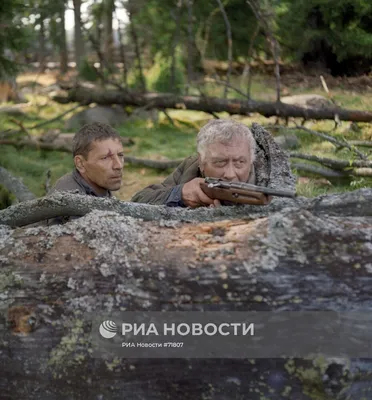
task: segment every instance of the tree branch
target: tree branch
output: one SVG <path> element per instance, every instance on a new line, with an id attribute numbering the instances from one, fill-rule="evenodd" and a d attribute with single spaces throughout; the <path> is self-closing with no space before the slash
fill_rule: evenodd
<path id="1" fill-rule="evenodd" d="M 345 140 L 342 141 L 338 140 L 331 136 L 324 133 L 318 132 L 297 124 L 295 123 L 296 127 L 295 129 L 299 129 L 311 134 L 322 138 L 330 142 L 339 148 L 346 148 L 355 153 L 359 158 L 363 160 L 367 160 L 367 155 L 361 152 L 350 144 Z M 288 129 L 293 129 L 295 128 L 285 128 Z"/>
<path id="2" fill-rule="evenodd" d="M 291 167 L 297 170 L 316 174 L 326 178 L 342 178 L 350 176 L 350 174 L 349 173 L 332 170 L 324 168 L 314 165 L 306 163 L 301 163 L 291 162 Z"/>
<path id="3" fill-rule="evenodd" d="M 17 200 L 21 202 L 29 200 L 35 199 L 35 195 L 31 192 L 29 190 L 20 180 L 12 175 L 9 171 L 2 167 L 0 167 L 0 184 L 2 185 L 17 198 Z"/>
<path id="4" fill-rule="evenodd" d="M 295 152 L 290 152 L 290 158 L 298 158 L 317 162 L 331 168 L 342 171 L 346 168 L 372 168 L 372 161 L 358 161 L 360 160 L 353 161 L 341 160 L 337 160 L 326 158 L 322 158 L 317 156 L 306 154 L 299 153 Z"/>

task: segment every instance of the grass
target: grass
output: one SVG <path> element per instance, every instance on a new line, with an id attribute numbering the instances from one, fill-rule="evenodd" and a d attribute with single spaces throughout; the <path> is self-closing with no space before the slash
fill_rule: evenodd
<path id="1" fill-rule="evenodd" d="M 157 122 L 150 120 L 131 120 L 117 127 L 120 134 L 134 139 L 135 144 L 125 149 L 125 154 L 133 156 L 159 160 L 184 158 L 196 152 L 196 133 L 212 116 L 203 112 L 179 110 L 170 110 L 169 115 L 173 118 L 175 126 L 171 124 L 161 111 Z M 36 196 L 45 195 L 46 174 L 49 169 L 52 174 L 52 184 L 60 177 L 71 170 L 73 165 L 71 155 L 62 152 L 34 150 L 26 148 L 16 149 L 12 146 L 2 146 L 0 156 L 0 165 L 6 168 L 25 183 Z M 24 126 L 29 127 L 52 118 L 71 108 L 72 104 L 62 105 L 51 101 L 44 95 L 27 94 L 29 104 L 25 110 L 27 117 L 16 117 Z M 296 134 L 300 141 L 301 147 L 295 151 L 313 154 L 317 156 L 349 160 L 353 157 L 348 150 L 335 151 L 335 147 L 330 143 L 300 130 L 292 131 L 284 127 L 279 130 L 270 130 L 274 135 L 289 134 Z M 146 168 L 126 166 L 124 173 L 125 179 L 121 190 L 115 194 L 123 200 L 129 200 L 137 191 L 150 184 L 161 182 L 171 171 L 158 171 Z M 310 197 L 323 194 L 353 190 L 360 187 L 372 187 L 372 179 L 361 178 L 340 182 L 324 183 L 317 177 L 306 174 L 311 178 L 305 182 L 301 181 L 296 185 L 299 195 Z M 308 122 L 306 126 L 311 129 L 327 132 L 338 138 L 372 140 L 372 124 L 358 124 L 357 129 L 350 129 L 350 123 L 344 122 L 336 131 L 332 131 L 335 124 L 331 121 Z M 372 101 L 372 94 L 351 92 L 341 88 L 332 90 L 332 94 L 337 103 L 346 108 L 368 110 Z M 275 87 L 272 77 L 255 76 L 252 85 L 252 97 L 259 100 L 271 101 L 275 99 Z M 255 114 L 250 117 L 238 116 L 231 117 L 244 123 L 249 125 L 255 122 L 265 125 L 274 124 L 276 118 L 268 118 Z M 63 129 L 65 121 L 72 115 L 71 114 L 40 129 L 30 130 L 31 135 L 39 135 L 50 129 Z M 27 80 L 45 85 L 53 83 L 53 77 L 23 75 L 19 78 L 24 85 Z M 290 94 L 305 93 L 316 93 L 324 95 L 320 83 L 318 88 L 305 89 L 297 85 L 287 88 Z M 220 97 L 223 93 L 223 86 L 208 82 L 203 89 L 209 95 Z M 11 119 L 0 114 L 0 123 L 3 129 L 16 129 L 19 127 Z M 234 76 L 232 84 L 238 86 L 245 91 L 246 84 Z M 229 97 L 243 98 L 239 94 L 229 91 Z M 191 94 L 199 95 L 199 90 L 193 87 Z M 230 117 L 224 113 L 220 113 L 220 117 L 225 118 Z"/>

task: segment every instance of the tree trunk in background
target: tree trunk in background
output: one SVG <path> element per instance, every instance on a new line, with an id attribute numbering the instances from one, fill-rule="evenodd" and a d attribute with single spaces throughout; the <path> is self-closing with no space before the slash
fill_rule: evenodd
<path id="1" fill-rule="evenodd" d="M 102 52 L 104 56 L 105 64 L 105 68 L 111 69 L 113 65 L 114 60 L 113 58 L 114 54 L 113 31 L 113 14 L 115 6 L 114 0 L 104 0 L 103 10 L 104 30 L 103 50 Z"/>
<path id="2" fill-rule="evenodd" d="M 39 72 L 42 73 L 44 72 L 46 64 L 46 51 L 45 44 L 46 40 L 45 35 L 45 24 L 44 19 L 45 17 L 42 11 L 40 9 L 39 26 L 40 24 L 39 37 L 39 50 L 38 54 L 39 68 Z"/>
<path id="3" fill-rule="evenodd" d="M 66 38 L 65 19 L 65 3 L 61 2 L 60 16 L 61 20 L 60 25 L 60 68 L 61 75 L 67 73 L 68 67 L 68 54 Z"/>
<path id="4" fill-rule="evenodd" d="M 85 56 L 84 44 L 82 35 L 81 18 L 81 0 L 73 0 L 74 12 L 74 24 L 75 22 L 74 31 L 75 54 L 76 68 L 79 69 Z"/>
<path id="5" fill-rule="evenodd" d="M 146 83 L 145 78 L 143 72 L 141 52 L 140 47 L 139 40 L 137 32 L 137 28 L 134 20 L 136 3 L 132 0 L 128 0 L 128 11 L 130 26 L 130 32 L 133 42 L 134 42 L 136 58 L 137 62 L 138 74 L 142 91 L 146 93 Z"/>
<path id="6" fill-rule="evenodd" d="M 124 40 L 124 24 L 117 18 L 118 25 L 118 29 L 119 47 L 120 60 L 123 65 L 123 75 L 124 87 L 127 88 L 128 82 L 128 69 L 126 53 L 126 48 Z"/>
<path id="7" fill-rule="evenodd" d="M 191 83 L 193 79 L 193 61 L 194 57 L 193 44 L 193 10 L 192 6 L 193 4 L 193 0 L 187 0 L 188 18 L 188 25 L 187 48 L 187 78 L 186 95 L 188 94 Z"/>

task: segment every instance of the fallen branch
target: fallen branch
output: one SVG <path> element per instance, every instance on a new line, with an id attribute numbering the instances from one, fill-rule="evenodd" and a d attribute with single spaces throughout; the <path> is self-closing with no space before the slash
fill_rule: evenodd
<path id="1" fill-rule="evenodd" d="M 357 168 L 353 170 L 353 175 L 355 176 L 368 177 L 372 177 L 372 168 Z"/>
<path id="2" fill-rule="evenodd" d="M 20 126 L 22 128 L 18 130 L 8 130 L 0 132 L 0 137 L 6 137 L 13 136 L 16 134 L 24 132 L 25 133 L 30 137 L 29 130 L 37 129 L 61 119 L 61 118 L 82 106 L 78 104 L 64 112 L 51 119 L 37 124 L 30 127 L 25 127 L 21 122 L 13 120 L 13 122 Z"/>
<path id="3" fill-rule="evenodd" d="M 53 122 L 57 121 L 64 117 L 66 115 L 70 113 L 80 107 L 82 106 L 79 104 L 75 106 L 62 113 L 51 119 L 40 123 L 35 125 L 31 127 L 27 127 L 28 130 L 33 129 L 38 129 Z"/>
<path id="4" fill-rule="evenodd" d="M 321 138 L 333 144 L 338 149 L 346 148 L 357 155 L 357 156 L 363 160 L 367 160 L 367 155 L 361 152 L 354 147 L 358 143 L 371 143 L 372 148 L 372 142 L 358 141 L 353 141 L 339 140 L 325 133 L 312 130 L 301 125 L 301 126 L 295 123 L 296 127 L 290 127 L 286 126 L 285 128 L 281 125 L 272 125 L 266 126 L 266 129 L 275 129 L 296 130 L 302 130 L 310 134 Z"/>
<path id="5" fill-rule="evenodd" d="M 104 105 L 119 104 L 126 106 L 130 105 L 132 106 L 143 107 L 147 105 L 151 102 L 149 108 L 172 109 L 184 109 L 202 111 L 209 113 L 214 112 L 226 112 L 232 115 L 248 115 L 251 113 L 256 112 L 267 117 L 273 116 L 302 118 L 311 119 L 329 119 L 334 120 L 335 114 L 338 114 L 340 119 L 344 120 L 360 122 L 372 122 L 372 112 L 368 112 L 356 110 L 348 110 L 337 107 L 316 109 L 299 107 L 282 103 L 263 102 L 253 101 L 249 102 L 237 99 L 203 98 L 196 96 L 179 96 L 167 93 L 153 93 L 125 92 L 113 90 L 86 88 L 82 86 L 68 87 L 70 86 L 61 84 L 61 87 L 68 90 L 67 96 L 56 96 L 52 99 L 60 103 L 78 102 L 86 105 L 93 103 Z"/>
<path id="6" fill-rule="evenodd" d="M 306 163 L 297 163 L 293 162 L 292 164 L 291 162 L 291 168 L 293 168 L 299 171 L 307 172 L 319 175 L 326 178 L 342 178 L 350 176 L 350 174 L 349 173 L 332 170 L 324 168 L 314 165 Z"/>
<path id="7" fill-rule="evenodd" d="M 222 85 L 231 89 L 237 93 L 241 95 L 245 98 L 250 99 L 249 96 L 239 89 L 232 85 L 228 82 L 222 81 L 214 78 L 208 77 L 207 76 L 204 80 L 204 82 L 212 82 L 217 84 Z M 205 97 L 207 98 L 208 97 L 204 95 L 204 97 Z"/>
<path id="8" fill-rule="evenodd" d="M 347 142 L 353 146 L 372 147 L 372 141 L 355 140 L 351 140 Z"/>
<path id="9" fill-rule="evenodd" d="M 0 167 L 0 184 L 3 186 L 17 198 L 17 200 L 21 202 L 35 199 L 35 195 L 29 191 L 29 189 L 17 178 L 12 175 L 9 171 L 2 167 Z"/>
<path id="10" fill-rule="evenodd" d="M 372 168 L 372 161 L 363 161 L 355 160 L 357 161 L 337 160 L 328 158 L 324 158 L 312 155 L 294 152 L 290 152 L 290 158 L 297 158 L 304 159 L 310 161 L 314 161 L 331 168 L 338 170 L 343 170 L 346 168 Z"/>

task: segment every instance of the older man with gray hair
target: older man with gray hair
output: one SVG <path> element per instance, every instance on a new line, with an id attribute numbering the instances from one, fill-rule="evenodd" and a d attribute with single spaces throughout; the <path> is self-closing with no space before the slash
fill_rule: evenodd
<path id="1" fill-rule="evenodd" d="M 178 207 L 221 206 L 220 200 L 214 200 L 207 196 L 200 187 L 200 183 L 204 181 L 204 177 L 220 178 L 226 181 L 256 183 L 254 166 L 256 142 L 249 128 L 245 125 L 231 120 L 220 119 L 208 122 L 200 131 L 197 137 L 197 151 L 198 155 L 189 157 L 182 162 L 173 173 L 164 180 L 161 184 L 149 186 L 136 194 L 131 201 L 137 202 Z"/>

